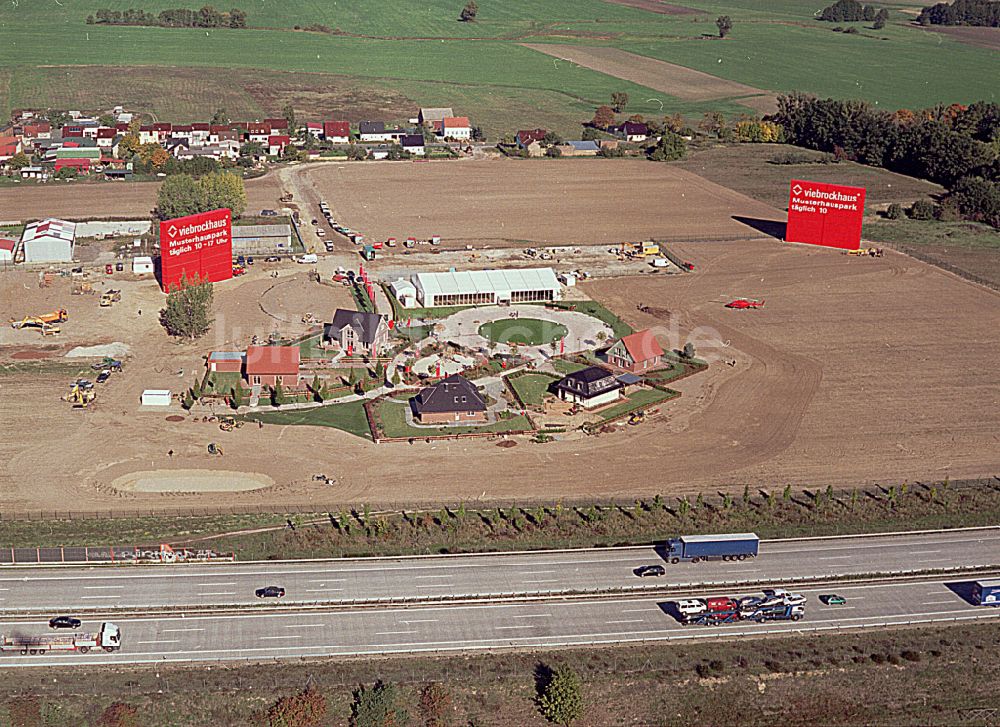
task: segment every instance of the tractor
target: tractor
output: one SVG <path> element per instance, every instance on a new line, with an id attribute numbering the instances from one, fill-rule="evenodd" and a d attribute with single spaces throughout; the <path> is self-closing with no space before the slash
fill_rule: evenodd
<path id="1" fill-rule="evenodd" d="M 743 310 L 748 309 L 758 309 L 763 307 L 765 303 L 765 300 L 760 300 L 744 298 L 737 298 L 725 304 L 726 308 Z"/>

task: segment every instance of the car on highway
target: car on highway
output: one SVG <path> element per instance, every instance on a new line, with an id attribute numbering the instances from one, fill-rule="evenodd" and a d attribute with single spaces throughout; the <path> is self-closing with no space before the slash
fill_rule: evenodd
<path id="1" fill-rule="evenodd" d="M 826 605 L 831 606 L 845 605 L 847 601 L 845 597 L 836 594 L 820 595 L 819 600 Z"/>
<path id="2" fill-rule="evenodd" d="M 49 627 L 52 629 L 79 629 L 83 622 L 77 618 L 69 616 L 58 616 L 49 620 Z"/>
<path id="3" fill-rule="evenodd" d="M 659 576 L 664 576 L 666 572 L 665 568 L 662 565 L 655 564 L 651 565 L 646 565 L 638 567 L 633 571 L 636 576 L 641 577 L 645 577 L 650 576 L 654 577 Z"/>
<path id="4" fill-rule="evenodd" d="M 285 588 L 278 586 L 267 586 L 256 590 L 255 593 L 256 597 L 261 598 L 280 598 L 285 596 Z"/>

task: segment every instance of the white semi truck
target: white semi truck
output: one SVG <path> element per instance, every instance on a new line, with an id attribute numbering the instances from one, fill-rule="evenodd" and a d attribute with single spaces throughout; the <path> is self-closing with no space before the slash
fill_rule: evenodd
<path id="1" fill-rule="evenodd" d="M 76 652 L 85 654 L 94 649 L 102 649 L 106 652 L 113 652 L 119 650 L 121 645 L 121 633 L 118 626 L 106 621 L 96 634 L 85 633 L 64 635 L 16 635 L 0 637 L 0 652 L 18 652 L 22 655 L 39 655 L 48 652 Z"/>

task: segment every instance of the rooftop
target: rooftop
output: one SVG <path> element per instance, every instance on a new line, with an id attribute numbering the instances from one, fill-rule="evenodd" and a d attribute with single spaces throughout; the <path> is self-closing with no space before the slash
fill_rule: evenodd
<path id="1" fill-rule="evenodd" d="M 259 374 L 266 374 L 289 375 L 298 373 L 300 360 L 300 349 L 296 346 L 249 346 L 246 353 L 246 371 L 248 375 Z"/>
<path id="2" fill-rule="evenodd" d="M 521 290 L 534 290 L 561 289 L 553 268 L 528 268 L 522 269 L 468 271 L 455 271 L 435 273 L 418 273 L 413 276 L 414 284 L 422 290 L 425 295 L 445 295 L 484 292 L 505 292 Z"/>

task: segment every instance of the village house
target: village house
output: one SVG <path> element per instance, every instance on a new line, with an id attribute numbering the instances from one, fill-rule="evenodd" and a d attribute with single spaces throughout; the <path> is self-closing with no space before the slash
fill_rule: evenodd
<path id="1" fill-rule="evenodd" d="M 471 126 L 468 117 L 445 117 L 441 123 L 441 137 L 446 140 L 451 140 L 466 141 L 471 139 Z"/>
<path id="2" fill-rule="evenodd" d="M 250 386 L 275 387 L 279 380 L 284 388 L 289 389 L 299 388 L 299 377 L 300 351 L 298 346 L 249 346 L 246 352 L 245 359 L 245 377 Z"/>
<path id="3" fill-rule="evenodd" d="M 335 313 L 332 322 L 324 325 L 323 345 L 334 345 L 349 355 L 379 356 L 390 347 L 390 329 L 385 315 L 342 309 L 337 309 Z"/>
<path id="4" fill-rule="evenodd" d="M 362 121 L 359 125 L 359 137 L 362 142 L 385 142 L 390 141 L 394 138 L 392 131 L 386 129 L 384 122 L 380 121 Z"/>
<path id="5" fill-rule="evenodd" d="M 585 140 L 572 141 L 567 141 L 563 144 L 558 146 L 562 156 L 573 157 L 597 156 L 601 146 L 595 141 Z"/>
<path id="6" fill-rule="evenodd" d="M 515 137 L 518 148 L 526 150 L 529 156 L 541 156 L 545 153 L 540 145 L 547 132 L 545 129 L 537 128 L 530 130 L 519 130 Z"/>
<path id="7" fill-rule="evenodd" d="M 328 121 L 323 123 L 323 136 L 325 140 L 331 143 L 349 143 L 351 135 L 350 123 L 346 121 Z"/>
<path id="8" fill-rule="evenodd" d="M 651 330 L 646 329 L 626 336 L 617 341 L 608 349 L 606 356 L 608 363 L 634 373 L 643 372 L 657 367 L 662 363 L 663 350 Z"/>
<path id="9" fill-rule="evenodd" d="M 598 366 L 592 366 L 587 368 L 571 373 L 556 383 L 556 392 L 560 399 L 589 408 L 593 408 L 607 404 L 619 399 L 623 385 L 612 372 Z"/>
<path id="10" fill-rule="evenodd" d="M 410 134 L 402 137 L 401 141 L 401 145 L 404 151 L 416 156 L 425 156 L 425 144 L 423 134 Z"/>
<path id="11" fill-rule="evenodd" d="M 251 122 L 246 124 L 246 138 L 248 142 L 260 144 L 265 147 L 267 146 L 269 137 L 271 136 L 271 129 L 270 124 L 258 122 Z"/>
<path id="12" fill-rule="evenodd" d="M 281 155 L 286 147 L 292 142 L 288 135 L 275 135 L 273 134 L 268 137 L 266 148 L 267 153 L 272 156 L 277 156 Z"/>
<path id="13" fill-rule="evenodd" d="M 324 132 L 324 124 L 317 122 L 307 122 L 304 127 L 306 133 L 311 136 L 317 139 L 323 138 Z"/>
<path id="14" fill-rule="evenodd" d="M 422 424 L 469 423 L 485 423 L 487 419 L 487 407 L 485 399 L 473 383 L 458 374 L 454 374 L 431 386 L 423 388 L 417 395 L 410 400 L 411 409 L 415 418 Z"/>
<path id="15" fill-rule="evenodd" d="M 434 127 L 434 123 L 439 123 L 448 117 L 454 117 L 454 113 L 451 107 L 440 107 L 436 108 L 421 108 L 418 115 L 418 123 L 423 126 Z"/>
<path id="16" fill-rule="evenodd" d="M 640 142 L 646 140 L 649 134 L 647 124 L 627 121 L 619 125 L 610 127 L 609 131 L 623 140 L 629 142 Z"/>

